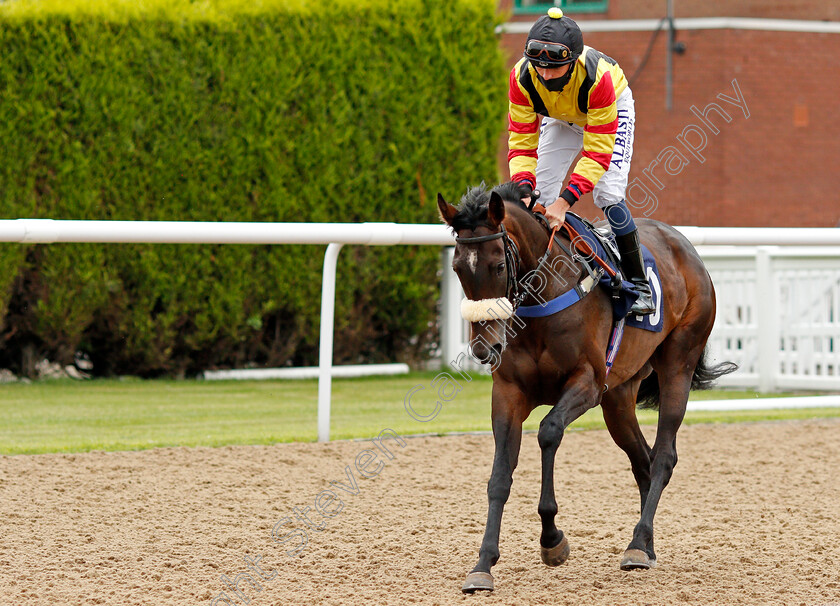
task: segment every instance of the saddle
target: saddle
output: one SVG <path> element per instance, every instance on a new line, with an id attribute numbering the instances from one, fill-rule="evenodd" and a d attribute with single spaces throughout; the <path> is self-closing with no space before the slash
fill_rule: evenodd
<path id="1" fill-rule="evenodd" d="M 577 218 L 585 225 L 589 228 L 590 232 L 595 236 L 606 252 L 610 262 L 615 266 L 620 269 L 620 263 L 621 257 L 615 240 L 615 236 L 611 229 L 605 226 L 599 227 L 584 218 L 572 213 L 568 213 Z"/>
<path id="2" fill-rule="evenodd" d="M 639 295 L 631 283 L 624 280 L 621 271 L 620 257 L 611 229 L 604 227 L 598 227 L 589 221 L 570 211 L 567 211 L 564 225 L 571 241 L 584 241 L 590 250 L 582 250 L 581 246 L 572 246 L 585 254 L 573 253 L 575 258 L 580 262 L 592 277 L 611 295 L 614 315 L 617 318 L 626 316 L 628 309 Z M 537 202 L 531 209 L 534 217 L 549 231 L 551 230 L 548 220 L 545 216 L 545 207 Z M 565 250 L 571 252 L 558 241 L 555 234 L 555 242 Z"/>

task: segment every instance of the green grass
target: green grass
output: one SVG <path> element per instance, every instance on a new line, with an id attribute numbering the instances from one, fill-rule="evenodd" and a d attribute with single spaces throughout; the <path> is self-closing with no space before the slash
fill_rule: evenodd
<path id="1" fill-rule="evenodd" d="M 0 385 L 0 454 L 71 452 L 98 450 L 129 450 L 168 446 L 217 446 L 231 444 L 263 444 L 317 439 L 317 381 L 150 381 L 117 379 L 80 382 L 65 380 Z M 491 380 L 479 374 L 449 401 L 445 401 L 438 416 L 429 422 L 420 422 L 408 415 L 403 404 L 408 393 L 416 387 L 423 387 L 411 396 L 412 407 L 420 414 L 431 414 L 439 397 L 432 381 L 437 374 L 431 372 L 384 378 L 341 379 L 333 380 L 332 439 L 365 438 L 389 428 L 403 435 L 489 430 Z M 698 412 L 687 415 L 686 423 L 730 422 L 840 416 L 840 408 L 832 409 L 756 411 L 726 413 Z M 761 397 L 753 392 L 735 391 L 694 392 L 692 399 Z M 593 409 L 574 423 L 573 427 L 588 429 L 604 427 L 599 409 Z M 536 429 L 546 408 L 535 411 L 524 428 Z M 655 411 L 639 411 L 641 424 L 656 423 Z"/>

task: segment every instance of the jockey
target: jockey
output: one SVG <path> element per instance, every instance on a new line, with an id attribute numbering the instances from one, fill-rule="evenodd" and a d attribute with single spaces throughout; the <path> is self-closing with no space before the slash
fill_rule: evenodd
<path id="1" fill-rule="evenodd" d="M 615 60 L 583 44 L 581 29 L 556 6 L 538 19 L 529 32 L 523 57 L 511 70 L 509 88 L 509 166 L 512 181 L 517 182 L 525 193 L 522 201 L 529 205 L 532 192 L 536 190 L 545 202 L 546 216 L 552 227 L 562 225 L 567 211 L 582 195 L 592 191 L 595 203 L 604 213 L 616 237 L 623 272 L 640 294 L 629 314 L 648 314 L 654 311 L 652 296 L 645 272 L 638 232 L 624 199 L 631 162 L 635 119 L 634 100 L 623 71 Z M 582 148 L 583 153 L 564 189 L 562 183 L 573 161 Z"/>

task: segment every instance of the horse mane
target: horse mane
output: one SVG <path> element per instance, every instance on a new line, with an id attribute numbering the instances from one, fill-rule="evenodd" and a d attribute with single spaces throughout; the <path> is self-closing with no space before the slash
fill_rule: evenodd
<path id="1" fill-rule="evenodd" d="M 496 186 L 489 190 L 483 181 L 477 186 L 469 188 L 460 201 L 457 212 L 450 225 L 456 232 L 463 229 L 473 230 L 487 222 L 487 214 L 488 206 L 492 192 L 496 193 L 506 202 L 515 204 L 527 211 L 527 207 L 521 202 L 521 198 L 525 193 L 517 183 L 507 182 Z"/>

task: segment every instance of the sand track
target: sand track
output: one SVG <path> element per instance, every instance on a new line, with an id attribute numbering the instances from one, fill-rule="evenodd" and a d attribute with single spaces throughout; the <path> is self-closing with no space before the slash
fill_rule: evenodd
<path id="1" fill-rule="evenodd" d="M 459 590 L 465 573 L 474 565 L 486 515 L 485 487 L 492 459 L 492 438 L 481 436 L 408 439 L 404 448 L 389 443 L 393 456 L 375 477 L 363 479 L 355 468 L 356 458 L 371 442 L 158 450 L 132 452 L 0 457 L 0 509 L 4 529 L 0 552 L 0 604 L 232 604 L 271 605 L 358 604 L 743 604 L 840 605 L 840 421 L 817 421 L 684 427 L 678 438 L 679 462 L 654 524 L 660 566 L 648 572 L 622 573 L 617 566 L 637 520 L 638 495 L 626 458 L 603 431 L 569 432 L 557 454 L 558 525 L 568 534 L 573 552 L 567 564 L 551 570 L 540 564 L 538 538 L 539 451 L 534 434 L 527 434 L 503 522 L 500 563 L 494 568 L 497 590 L 493 595 L 463 596 Z M 282 546 L 271 539 L 272 528 L 296 508 L 324 529 L 308 531 L 309 541 L 297 558 L 284 552 L 300 545 L 297 534 Z M 316 496 L 331 487 L 344 507 L 328 519 L 315 511 Z M 257 587 L 239 576 L 240 599 L 221 580 L 249 572 L 245 555 L 265 574 L 250 570 Z M 323 496 L 322 510 L 334 513 L 340 503 Z M 278 537 L 305 525 L 297 521 L 277 529 Z M 364 468 L 372 472 L 384 454 Z M 329 482 L 342 482 L 352 494 Z M 230 600 L 215 600 L 225 590 Z"/>

